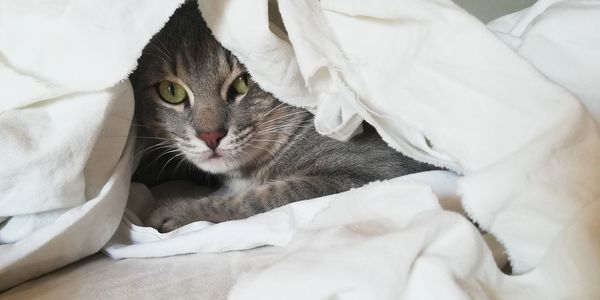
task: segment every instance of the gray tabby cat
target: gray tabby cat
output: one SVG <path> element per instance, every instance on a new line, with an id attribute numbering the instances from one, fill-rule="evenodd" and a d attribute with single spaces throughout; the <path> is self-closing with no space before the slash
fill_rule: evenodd
<path id="1" fill-rule="evenodd" d="M 136 99 L 136 118 L 156 138 L 169 143 L 193 165 L 220 178 L 222 187 L 219 193 L 196 199 L 179 199 L 160 203 L 144 222 L 164 233 L 198 220 L 217 222 L 245 218 L 296 201 L 337 193 L 361 186 L 372 181 L 382 180 L 434 168 L 408 158 L 388 147 L 370 126 L 365 126 L 365 132 L 344 143 L 319 135 L 313 125 L 313 116 L 305 110 L 282 103 L 252 81 L 242 64 L 213 38 L 194 2 L 187 2 L 177 10 L 165 27 L 155 36 L 144 50 L 137 69 L 131 77 Z"/>

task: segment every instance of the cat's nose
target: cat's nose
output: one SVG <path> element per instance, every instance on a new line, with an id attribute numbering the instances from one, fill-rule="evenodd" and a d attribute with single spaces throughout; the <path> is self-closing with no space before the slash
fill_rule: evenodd
<path id="1" fill-rule="evenodd" d="M 198 134 L 198 138 L 205 142 L 207 146 L 213 150 L 217 148 L 220 142 L 227 132 L 220 130 L 218 131 L 206 132 L 200 133 Z"/>

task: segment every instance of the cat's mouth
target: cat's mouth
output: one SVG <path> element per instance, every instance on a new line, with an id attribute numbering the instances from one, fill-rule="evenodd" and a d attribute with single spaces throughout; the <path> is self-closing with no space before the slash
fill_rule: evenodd
<path id="1" fill-rule="evenodd" d="M 244 162 L 237 151 L 233 151 L 230 149 L 224 149 L 220 148 L 213 149 L 205 149 L 202 151 L 198 151 L 197 149 L 185 151 L 188 159 L 190 161 L 198 167 L 205 171 L 217 174 L 226 173 L 234 170 L 240 167 Z"/>
<path id="2" fill-rule="evenodd" d="M 231 159 L 233 158 L 228 151 L 223 151 L 220 149 L 216 149 L 214 150 L 210 150 L 206 151 L 195 157 L 200 161 L 206 161 L 218 159 Z"/>
<path id="3" fill-rule="evenodd" d="M 207 142 L 208 138 L 200 139 L 193 139 L 193 131 L 190 131 L 190 137 L 191 143 L 179 146 L 185 149 L 186 157 L 198 167 L 205 171 L 217 174 L 227 173 L 236 170 L 240 168 L 258 164 L 267 156 L 275 152 L 278 144 L 272 145 L 271 141 L 276 141 L 272 135 L 260 135 L 256 138 L 250 126 L 241 130 L 231 129 L 216 143 Z"/>

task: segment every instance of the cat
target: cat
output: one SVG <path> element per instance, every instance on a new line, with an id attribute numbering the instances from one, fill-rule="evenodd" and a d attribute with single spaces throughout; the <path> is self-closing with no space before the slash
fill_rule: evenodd
<path id="1" fill-rule="evenodd" d="M 184 3 L 174 14 L 161 31 L 153 37 L 138 60 L 138 67 L 130 77 L 134 90 L 136 106 L 135 117 L 151 136 L 170 145 L 171 149 L 196 167 L 217 176 L 223 185 L 218 192 L 205 197 L 177 199 L 159 203 L 145 220 L 145 224 L 165 233 L 198 220 L 218 222 L 244 218 L 296 201 L 342 192 L 371 182 L 434 169 L 433 166 L 415 161 L 388 147 L 372 127 L 365 124 L 364 131 L 347 142 L 340 142 L 317 133 L 313 124 L 313 115 L 304 109 L 281 102 L 254 82 L 242 63 L 215 40 L 202 17 L 194 1 Z"/>

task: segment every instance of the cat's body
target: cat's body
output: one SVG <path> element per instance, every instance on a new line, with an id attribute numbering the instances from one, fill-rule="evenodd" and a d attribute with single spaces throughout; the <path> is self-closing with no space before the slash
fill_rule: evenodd
<path id="1" fill-rule="evenodd" d="M 244 218 L 292 202 L 345 191 L 372 181 L 387 179 L 434 168 L 403 156 L 387 146 L 370 126 L 365 126 L 365 132 L 344 143 L 319 135 L 313 125 L 313 116 L 303 109 L 284 104 L 249 80 L 243 66 L 212 37 L 193 2 L 186 2 L 144 50 L 137 70 L 131 77 L 136 99 L 136 117 L 152 135 L 166 144 L 172 144 L 174 151 L 202 170 L 219 176 L 223 188 L 214 195 L 193 200 L 169 201 L 161 204 L 147 218 L 146 223 L 163 231 L 168 231 L 194 221 L 203 220 L 215 222 Z M 186 98 L 181 101 L 181 95 L 185 92 Z"/>

